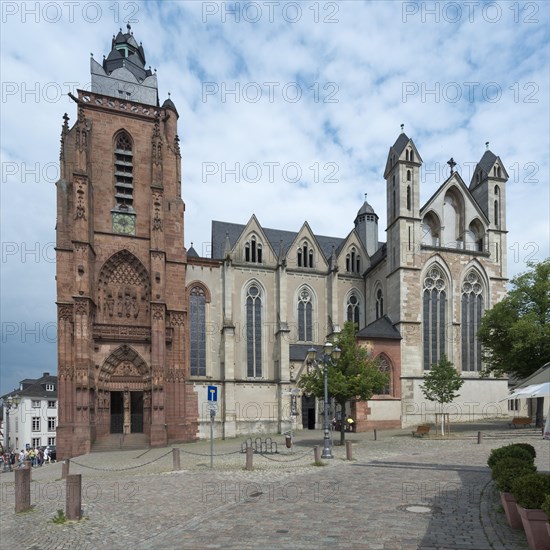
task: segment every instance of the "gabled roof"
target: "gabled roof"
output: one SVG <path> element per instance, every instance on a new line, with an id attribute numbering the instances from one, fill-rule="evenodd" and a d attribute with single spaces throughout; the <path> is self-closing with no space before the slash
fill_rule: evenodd
<path id="1" fill-rule="evenodd" d="M 535 384 L 541 384 L 546 382 L 550 382 L 550 362 L 548 362 L 539 369 L 529 376 L 518 383 L 515 389 L 524 387 Z"/>
<path id="2" fill-rule="evenodd" d="M 402 338 L 398 330 L 396 329 L 388 316 L 384 315 L 375 321 L 371 323 L 359 331 L 356 336 L 363 339 L 389 339 L 400 340 Z"/>
<path id="3" fill-rule="evenodd" d="M 426 212 L 436 198 L 449 183 L 453 179 L 455 180 L 454 184 L 457 184 L 464 193 L 465 197 L 469 200 L 476 210 L 480 217 L 485 223 L 489 224 L 489 220 L 487 216 L 483 211 L 466 185 L 458 172 L 453 172 L 432 195 L 420 209 L 419 212 L 421 217 L 425 211 Z"/>
<path id="4" fill-rule="evenodd" d="M 232 249 L 247 225 L 212 220 L 212 259 L 223 259 L 224 255 L 224 245 L 227 238 Z M 300 232 L 297 232 L 266 228 L 262 228 L 272 248 L 276 253 L 285 255 Z M 333 246 L 336 250 L 344 239 L 337 237 L 320 236 L 315 235 L 318 244 L 327 261 L 331 257 Z"/>

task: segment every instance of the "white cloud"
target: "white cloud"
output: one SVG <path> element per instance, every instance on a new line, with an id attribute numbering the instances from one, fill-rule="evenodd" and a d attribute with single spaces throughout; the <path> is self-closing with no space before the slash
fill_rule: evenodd
<path id="1" fill-rule="evenodd" d="M 289 24 L 282 13 L 288 3 L 282 1 L 269 22 L 267 8 L 258 23 L 222 21 L 221 10 L 203 21 L 204 10 L 216 8 L 209 2 L 118 3 L 118 22 L 111 4 L 102 3 L 102 15 L 96 23 L 88 22 L 78 6 L 72 24 L 66 11 L 62 20 L 51 24 L 42 16 L 4 15 L 2 26 L 1 226 L 3 247 L 39 242 L 44 249 L 55 239 L 55 187 L 51 177 L 41 172 L 46 163 L 57 162 L 63 112 L 75 120 L 77 106 L 66 96 L 49 99 L 58 85 L 66 94 L 68 82 L 89 83 L 89 52 L 98 60 L 110 50 L 111 35 L 126 25 L 122 18 L 138 7 L 133 32 L 144 45 L 148 65 L 158 69 L 161 103 L 170 91 L 180 115 L 186 246 L 193 240 L 198 251 L 209 240 L 211 219 L 246 223 L 253 212 L 265 226 L 298 231 L 306 218 L 315 232 L 343 237 L 351 228 L 365 191 L 380 217 L 380 237 L 383 241 L 386 214 L 383 172 L 388 149 L 398 135 L 401 122 L 418 147 L 428 172 L 422 182 L 421 195 L 425 201 L 449 173 L 445 163 L 452 155 L 459 164 L 479 161 L 489 140 L 491 150 L 501 157 L 509 173 L 507 217 L 510 247 L 509 275 L 523 271 L 526 260 L 548 257 L 548 181 L 549 119 L 548 4 L 535 2 L 537 13 L 516 12 L 502 1 L 499 21 L 488 22 L 494 15 L 477 6 L 471 23 L 465 7 L 458 23 L 448 22 L 453 16 L 450 3 L 438 2 L 440 22 L 420 11 L 403 18 L 415 6 L 410 2 L 301 2 L 302 18 Z M 2 261 L 2 317 L 9 321 L 46 323 L 55 320 L 53 263 L 25 261 L 15 254 Z M 20 377 L 55 369 L 55 345 L 25 344 L 8 337 L 2 360 L 2 385 L 12 387 Z M 254 162 L 264 168 L 259 182 L 212 176 L 203 181 L 204 162 L 226 162 L 228 168 Z M 296 163 L 302 168 L 304 186 L 286 180 L 279 169 L 271 182 L 265 162 Z M 222 102 L 221 88 L 250 85 L 250 94 L 259 85 L 263 97 L 255 104 L 228 94 Z M 281 94 L 286 83 L 299 82 L 303 93 L 301 100 L 292 104 Z M 203 81 L 214 83 L 220 91 L 203 101 Z M 38 184 L 32 171 L 21 183 L 23 162 L 27 168 L 39 163 Z M 482 94 L 498 88 L 503 97 L 493 103 Z M 337 166 L 336 184 L 325 181 L 331 174 L 322 166 Z M 271 103 L 265 82 L 279 82 Z M 319 182 L 312 181 L 314 162 L 321 166 Z M 457 90 L 463 95 L 460 101 L 450 102 Z M 24 91 L 37 88 L 37 97 Z M 339 22 L 323 23 L 328 17 Z"/>

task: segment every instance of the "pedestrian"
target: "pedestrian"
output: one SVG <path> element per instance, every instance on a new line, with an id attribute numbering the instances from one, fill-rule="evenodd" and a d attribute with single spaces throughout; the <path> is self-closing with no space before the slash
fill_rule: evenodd
<path id="1" fill-rule="evenodd" d="M 21 452 L 19 453 L 18 462 L 18 468 L 22 469 L 23 468 L 24 468 L 26 457 L 26 453 L 24 449 L 21 449 Z"/>
<path id="2" fill-rule="evenodd" d="M 50 451 L 48 447 L 47 446 L 44 450 L 43 456 L 44 462 L 49 463 L 50 463 Z"/>

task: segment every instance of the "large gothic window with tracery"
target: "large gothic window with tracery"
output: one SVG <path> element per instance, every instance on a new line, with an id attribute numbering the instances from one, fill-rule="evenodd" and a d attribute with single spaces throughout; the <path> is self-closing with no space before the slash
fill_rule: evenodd
<path id="1" fill-rule="evenodd" d="M 478 273 L 474 271 L 470 271 L 467 275 L 462 285 L 461 312 L 461 344 L 462 366 L 462 371 L 480 371 L 482 367 L 481 348 L 481 344 L 477 337 L 477 333 L 480 326 L 484 308 L 483 301 L 483 287 Z"/>
<path id="2" fill-rule="evenodd" d="M 246 300 L 246 330 L 247 340 L 246 344 L 247 356 L 247 377 L 261 377 L 262 371 L 262 296 L 259 287 L 255 285 L 251 285 L 248 290 Z"/>
<path id="3" fill-rule="evenodd" d="M 312 320 L 313 316 L 313 308 L 311 292 L 306 288 L 302 288 L 299 294 L 298 301 L 298 339 L 301 341 L 306 341 L 311 342 L 313 339 Z"/>
<path id="4" fill-rule="evenodd" d="M 189 317 L 190 329 L 190 374 L 193 376 L 206 376 L 206 298 L 204 289 L 199 286 L 194 286 L 191 290 L 189 297 L 190 319 Z"/>
<path id="5" fill-rule="evenodd" d="M 358 296 L 353 291 L 348 298 L 347 305 L 347 321 L 351 321 L 356 324 L 358 329 L 360 326 L 360 306 Z"/>
<path id="6" fill-rule="evenodd" d="M 437 363 L 445 353 L 446 331 L 447 298 L 446 293 L 446 281 L 441 271 L 436 267 L 432 267 L 425 278 L 423 285 L 423 343 L 424 369 L 428 370 L 432 365 Z"/>

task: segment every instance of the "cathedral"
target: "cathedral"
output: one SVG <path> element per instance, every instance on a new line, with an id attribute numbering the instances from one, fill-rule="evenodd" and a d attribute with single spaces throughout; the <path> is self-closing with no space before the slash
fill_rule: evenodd
<path id="1" fill-rule="evenodd" d="M 411 426 L 433 418 L 436 406 L 424 399 L 420 389 L 424 373 L 445 354 L 465 378 L 460 397 L 446 408 L 454 419 L 466 421 L 505 413 L 498 401 L 507 394 L 507 381 L 481 376 L 482 356 L 476 333 L 483 311 L 504 297 L 506 290 L 506 171 L 500 158 L 486 148 L 469 182 L 465 183 L 450 161 L 450 176 L 423 205 L 419 204 L 422 160 L 416 144 L 402 130 L 389 150 L 383 173 L 387 190 L 386 243 L 379 240 L 378 215 L 366 199 L 350 222 L 350 233 L 342 236 L 317 235 L 306 221 L 294 230 L 267 228 L 252 214 L 247 223 L 213 222 L 209 257 L 200 257 L 193 247 L 185 248 L 180 149 L 177 129 L 178 113 L 172 100 L 159 101 L 156 73 L 146 68 L 145 52 L 129 28 L 112 38 L 112 49 L 100 64 L 91 57 L 91 91 L 78 90 L 74 124 L 65 114 L 61 137 L 61 176 L 57 186 L 56 262 L 57 278 L 59 419 L 56 439 L 60 458 L 89 452 L 96 443 L 113 434 L 141 437 L 144 445 L 157 446 L 203 438 L 209 433 L 208 385 L 219 388 L 214 434 L 224 437 L 320 427 L 323 421 L 322 406 L 313 397 L 292 392 L 307 365 L 307 349 L 321 347 L 349 319 L 358 325 L 358 340 L 389 375 L 389 384 L 369 401 L 348 404 L 358 430 Z"/>

